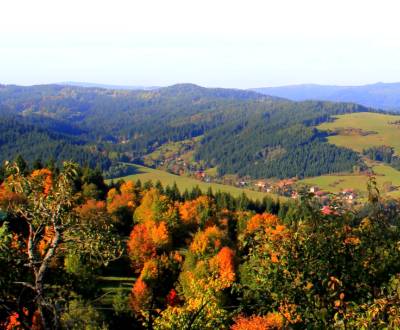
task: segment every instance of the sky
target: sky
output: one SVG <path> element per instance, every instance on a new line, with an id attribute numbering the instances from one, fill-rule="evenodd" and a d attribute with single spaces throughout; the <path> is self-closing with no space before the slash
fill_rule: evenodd
<path id="1" fill-rule="evenodd" d="M 106 0 L 3 0 L 0 5 L 0 83 L 25 85 L 71 81 L 140 86 L 161 86 L 189 82 L 204 86 L 246 88 L 308 83 L 350 85 L 400 81 L 400 0 L 230 0 Z"/>

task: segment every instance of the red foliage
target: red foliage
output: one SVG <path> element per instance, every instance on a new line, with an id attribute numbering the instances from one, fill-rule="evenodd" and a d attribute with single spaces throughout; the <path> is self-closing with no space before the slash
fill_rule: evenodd
<path id="1" fill-rule="evenodd" d="M 147 284 L 139 277 L 133 286 L 131 294 L 131 305 L 134 311 L 139 312 L 144 309 L 145 309 L 151 298 L 151 291 Z"/>
<path id="2" fill-rule="evenodd" d="M 148 228 L 143 224 L 139 224 L 134 226 L 127 244 L 128 253 L 132 261 L 132 265 L 136 271 L 140 270 L 145 262 L 146 261 L 156 256 L 156 246 L 151 238 Z"/>
<path id="3" fill-rule="evenodd" d="M 166 301 L 168 305 L 173 306 L 177 305 L 179 301 L 179 298 L 175 289 L 172 288 L 168 294 L 166 298 Z"/>
<path id="4" fill-rule="evenodd" d="M 12 314 L 8 316 L 7 320 L 3 323 L 0 323 L 1 328 L 5 330 L 17 330 L 22 329 L 21 324 L 19 320 L 19 315 L 17 312 L 13 312 Z"/>
<path id="5" fill-rule="evenodd" d="M 32 318 L 32 325 L 31 329 L 34 330 L 43 330 L 43 326 L 42 321 L 40 314 L 38 310 L 36 310 L 33 315 Z"/>

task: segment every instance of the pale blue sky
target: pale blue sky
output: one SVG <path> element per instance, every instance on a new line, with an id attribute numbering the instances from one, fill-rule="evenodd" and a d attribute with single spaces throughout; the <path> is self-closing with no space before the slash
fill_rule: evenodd
<path id="1" fill-rule="evenodd" d="M 345 85 L 400 81 L 400 1 L 396 0 L 245 0 L 140 0 L 93 1 L 89 0 L 4 0 L 0 5 L 0 83 L 31 84 L 67 81 L 78 81 L 125 85 L 168 85 L 176 83 L 191 82 L 206 86 L 236 87 L 244 88 L 304 83 L 336 84 Z"/>

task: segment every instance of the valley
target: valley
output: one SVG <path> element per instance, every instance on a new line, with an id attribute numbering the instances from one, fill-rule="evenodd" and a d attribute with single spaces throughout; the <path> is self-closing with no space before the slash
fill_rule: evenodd
<path id="1" fill-rule="evenodd" d="M 267 192 L 290 198 L 304 185 L 315 185 L 329 192 L 338 192 L 342 189 L 354 189 L 365 193 L 365 183 L 369 174 L 375 173 L 381 186 L 391 186 L 388 196 L 395 196 L 399 179 L 395 168 L 400 169 L 400 160 L 397 156 L 400 150 L 399 117 L 354 104 L 313 101 L 295 102 L 250 91 L 216 88 L 206 88 L 191 84 L 181 84 L 152 90 L 124 90 L 74 86 L 48 85 L 26 87 L 14 86 L 1 86 L 0 96 L 0 160 L 12 159 L 21 154 L 29 163 L 50 160 L 56 164 L 65 159 L 75 160 L 81 165 L 100 169 L 107 179 L 152 180 L 171 186 L 175 181 L 180 190 L 191 189 L 197 185 L 204 191 L 211 187 L 237 196 L 245 192 L 251 199 L 261 199 Z M 379 162 L 382 153 L 391 158 L 385 163 Z M 293 179 L 289 186 L 281 183 L 284 179 Z M 387 150 L 380 150 L 385 145 Z"/>

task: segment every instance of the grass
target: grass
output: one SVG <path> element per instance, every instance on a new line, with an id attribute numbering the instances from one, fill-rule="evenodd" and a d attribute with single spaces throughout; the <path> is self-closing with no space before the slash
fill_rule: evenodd
<path id="1" fill-rule="evenodd" d="M 139 180 L 143 183 L 150 180 L 154 183 L 158 180 L 165 186 L 169 185 L 172 186 L 175 182 L 182 193 L 186 189 L 190 190 L 197 186 L 198 186 L 205 194 L 210 187 L 215 194 L 217 191 L 229 193 L 238 198 L 243 192 L 252 200 L 262 200 L 266 195 L 277 199 L 276 195 L 254 191 L 216 183 L 208 183 L 196 180 L 196 179 L 176 175 L 163 171 L 138 165 L 131 165 L 136 167 L 138 173 L 131 175 L 115 179 L 114 180 L 122 179 L 126 181 L 135 181 Z"/>
<path id="2" fill-rule="evenodd" d="M 367 186 L 368 176 L 359 174 L 345 174 L 341 175 L 325 175 L 301 180 L 299 183 L 318 186 L 320 189 L 336 193 L 349 188 L 357 190 L 363 193 L 367 192 Z M 383 188 L 384 183 L 389 182 L 396 187 L 400 187 L 400 172 L 387 165 L 379 163 L 373 163 L 372 166 L 377 181 L 378 187 L 384 195 Z M 400 197 L 400 190 L 397 190 L 387 193 L 387 195 L 393 197 Z"/>
<path id="3" fill-rule="evenodd" d="M 148 154 L 144 157 L 145 164 L 149 165 L 153 165 L 157 161 L 167 158 L 172 158 L 179 154 L 181 158 L 188 162 L 193 161 L 193 157 L 194 153 L 192 149 L 185 152 L 183 151 L 187 150 L 188 146 L 192 146 L 200 140 L 200 137 L 196 137 L 198 138 L 189 139 L 176 142 L 172 142 L 166 143 L 162 145 L 152 152 Z"/>
<path id="4" fill-rule="evenodd" d="M 333 135 L 328 138 L 329 142 L 339 146 L 345 147 L 361 153 L 365 149 L 374 146 L 379 146 L 383 145 L 392 146 L 397 154 L 400 155 L 400 124 L 390 124 L 400 120 L 400 116 L 374 113 L 361 112 L 336 116 L 334 122 L 322 123 L 317 129 L 335 131 L 338 129 L 358 129 L 364 132 L 371 132 L 372 134 L 365 135 L 361 134 L 354 134 L 350 135 L 344 134 Z"/>
<path id="5" fill-rule="evenodd" d="M 119 292 L 124 292 L 124 295 L 128 295 L 131 290 L 135 280 L 135 278 L 129 277 L 105 276 L 99 276 L 97 280 L 101 289 L 102 293 L 97 302 L 102 305 L 111 305 L 113 301 L 114 296 Z"/>
<path id="6" fill-rule="evenodd" d="M 397 155 L 400 155 L 400 127 L 399 123 L 394 123 L 400 121 L 400 116 L 375 113 L 362 112 L 335 116 L 335 121 L 321 124 L 317 129 L 328 131 L 335 131 L 339 133 L 328 137 L 329 142 L 336 145 L 348 148 L 360 153 L 365 149 L 375 146 L 387 145 L 393 147 Z M 324 190 L 335 192 L 350 188 L 366 193 L 368 177 L 366 175 L 348 174 L 340 174 L 338 175 L 325 175 L 318 177 L 303 179 L 301 183 L 315 185 Z M 396 187 L 400 187 L 400 172 L 390 166 L 385 164 L 367 161 L 375 174 L 378 186 L 382 192 L 384 183 L 389 182 Z M 387 193 L 388 196 L 396 197 L 400 197 L 400 190 L 398 190 Z"/>

